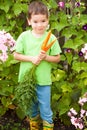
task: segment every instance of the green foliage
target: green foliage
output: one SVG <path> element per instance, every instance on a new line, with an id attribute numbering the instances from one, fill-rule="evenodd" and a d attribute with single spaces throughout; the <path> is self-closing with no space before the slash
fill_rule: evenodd
<path id="1" fill-rule="evenodd" d="M 4 115 L 6 112 L 10 107 L 13 103 L 12 98 L 14 95 L 14 88 L 17 84 L 18 67 L 19 66 L 18 62 L 17 64 L 15 60 L 14 60 L 12 55 L 9 55 L 9 57 L 7 61 L 3 63 L 1 61 L 0 64 L 0 116 Z M 10 108 L 13 109 L 13 107 Z"/>
<path id="2" fill-rule="evenodd" d="M 32 107 L 31 107 L 34 102 L 36 99 L 36 77 L 34 71 L 35 73 L 36 65 L 34 65 L 30 70 L 26 72 L 24 76 L 23 81 L 19 83 L 15 90 L 15 96 L 13 100 L 17 100 L 17 101 L 19 108 L 21 108 L 25 114 L 25 116 L 27 111 L 28 113 L 29 109 L 31 114 L 32 110 Z"/>
<path id="3" fill-rule="evenodd" d="M 87 33 L 84 29 L 83 31 L 83 25 L 87 24 L 86 18 L 87 14 L 86 16 L 83 12 L 85 8 L 82 4 L 80 7 L 74 8 L 72 13 L 71 14 L 67 14 L 62 10 L 58 13 L 58 17 L 56 17 L 56 20 L 58 20 L 58 22 L 55 27 L 54 25 L 53 25 L 59 32 L 60 30 L 60 34 L 59 38 L 64 37 L 64 42 L 62 46 L 63 53 L 61 55 L 61 60 L 60 64 L 58 64 L 57 68 L 54 68 L 52 72 L 52 82 L 53 80 L 52 89 L 52 106 L 54 113 L 54 118 L 57 110 L 58 114 L 59 112 L 59 116 L 64 123 L 68 125 L 71 122 L 67 121 L 70 119 L 67 117 L 67 113 L 72 107 L 74 108 L 78 111 L 80 110 L 79 107 L 78 103 L 79 97 L 83 95 L 87 90 L 87 64 L 85 58 L 84 60 L 84 56 L 80 56 L 79 53 L 84 44 L 87 43 Z M 86 109 L 86 104 L 85 107 Z M 63 21 L 62 19 L 63 17 Z M 58 27 L 57 25 L 58 23 Z"/>
<path id="4" fill-rule="evenodd" d="M 22 1 L 18 0 L 16 1 L 14 0 L 3 0 L 5 1 L 0 1 L 0 20 L 1 18 L 0 23 L 0 30 L 4 30 L 3 29 L 9 32 L 11 32 L 12 36 L 13 35 L 16 39 L 22 31 L 25 30 L 26 24 L 27 6 L 28 8 L 27 3 L 30 1 L 28 0 L 22 0 L 24 1 L 20 0 Z"/>

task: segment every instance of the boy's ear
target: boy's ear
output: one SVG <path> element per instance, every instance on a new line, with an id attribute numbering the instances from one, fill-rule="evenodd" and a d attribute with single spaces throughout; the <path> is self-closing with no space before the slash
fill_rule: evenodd
<path id="1" fill-rule="evenodd" d="M 27 17 L 27 22 L 29 26 L 31 25 L 30 21 Z"/>

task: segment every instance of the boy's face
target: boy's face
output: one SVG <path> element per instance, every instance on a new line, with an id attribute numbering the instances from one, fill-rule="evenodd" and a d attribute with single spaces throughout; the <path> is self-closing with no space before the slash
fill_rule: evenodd
<path id="1" fill-rule="evenodd" d="M 34 33 L 39 34 L 43 34 L 46 29 L 48 25 L 49 20 L 48 19 L 46 16 L 47 15 L 39 14 L 32 14 L 31 16 L 31 20 L 30 18 L 29 22 L 32 27 L 32 31 L 33 29 Z"/>

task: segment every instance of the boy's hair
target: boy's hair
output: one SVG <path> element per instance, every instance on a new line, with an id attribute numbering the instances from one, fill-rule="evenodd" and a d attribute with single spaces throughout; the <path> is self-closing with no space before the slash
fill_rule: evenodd
<path id="1" fill-rule="evenodd" d="M 46 4 L 45 6 L 42 2 L 38 1 L 34 1 L 31 3 L 30 4 L 28 8 L 28 18 L 31 19 L 31 15 L 33 14 L 38 15 L 36 14 L 41 14 L 46 15 L 47 19 L 49 15 L 48 12 L 48 10 L 46 6 Z"/>

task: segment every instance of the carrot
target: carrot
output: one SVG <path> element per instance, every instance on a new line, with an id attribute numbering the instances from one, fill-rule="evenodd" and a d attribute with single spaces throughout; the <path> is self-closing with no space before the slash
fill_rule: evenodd
<path id="1" fill-rule="evenodd" d="M 50 49 L 52 45 L 53 45 L 56 40 L 57 39 L 53 40 L 48 46 L 47 44 L 49 40 L 51 35 L 51 31 L 49 31 L 47 36 L 42 44 L 41 49 L 44 51 L 48 51 L 48 49 Z"/>
<path id="2" fill-rule="evenodd" d="M 48 51 L 49 50 L 56 40 L 57 39 L 53 40 L 50 44 L 43 48 L 44 51 Z"/>
<path id="3" fill-rule="evenodd" d="M 41 49 L 44 50 L 44 48 L 45 48 L 47 44 L 49 39 L 50 39 L 51 33 L 51 31 L 49 31 L 47 36 L 43 43 L 42 44 Z"/>

